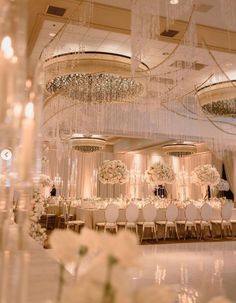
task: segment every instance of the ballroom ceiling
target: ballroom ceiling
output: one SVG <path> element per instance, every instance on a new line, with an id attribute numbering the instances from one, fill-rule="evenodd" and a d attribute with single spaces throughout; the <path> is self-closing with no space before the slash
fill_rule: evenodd
<path id="1" fill-rule="evenodd" d="M 75 52 L 80 51 L 82 46 L 83 51 L 89 51 L 117 53 L 122 55 L 131 56 L 130 21 L 130 11 L 123 8 L 126 2 L 126 7 L 129 7 L 128 2 L 122 1 L 99 1 L 94 3 L 93 16 L 90 27 L 78 26 L 78 23 L 68 24 L 65 28 L 55 51 L 52 55 L 57 55 L 58 53 Z M 76 20 L 76 17 L 70 17 L 73 11 L 79 12 L 81 1 L 64 1 L 60 0 L 54 1 L 43 0 L 38 4 L 30 5 L 30 16 L 35 18 L 30 22 L 29 33 L 28 53 L 30 58 L 29 73 L 32 76 L 34 68 L 43 49 L 60 29 L 67 20 L 65 18 L 71 18 Z M 208 44 L 215 50 L 214 54 L 219 62 L 230 77 L 236 78 L 236 32 L 230 33 L 231 48 L 229 51 L 228 44 L 229 32 L 211 27 L 199 25 L 198 31 L 203 35 Z M 178 21 L 172 26 L 180 32 L 173 38 L 160 36 L 157 40 L 153 40 L 151 46 L 145 54 L 143 62 L 151 67 L 161 62 L 172 51 L 182 35 L 187 22 Z M 204 81 L 209 75 L 215 67 L 215 63 L 210 58 L 206 50 L 199 47 L 193 59 L 194 62 L 202 64 L 203 68 L 199 70 L 191 70 L 191 77 L 195 82 L 196 86 Z M 208 18 L 208 13 L 214 8 L 220 14 L 220 8 L 211 1 L 205 1 L 204 5 L 211 5 L 211 9 L 206 12 L 198 12 L 203 22 L 212 25 L 213 18 Z M 49 5 L 54 5 L 58 7 L 66 8 L 65 15 L 62 17 L 55 16 L 45 13 Z M 173 64 L 176 60 L 185 60 L 185 56 L 184 47 L 177 57 L 173 58 Z M 165 72 L 172 72 L 176 67 L 170 62 L 169 66 L 165 66 Z M 186 81 L 183 85 L 185 89 L 190 89 L 190 83 Z M 166 81 L 172 80 L 170 75 Z M 115 18 L 119 18 L 117 22 L 114 22 Z M 115 4 L 117 6 L 109 6 Z M 121 7 L 122 9 L 116 7 Z"/>
<path id="2" fill-rule="evenodd" d="M 131 1 L 111 0 L 94 1 L 93 15 L 89 29 L 85 28 L 78 28 L 78 23 L 67 27 L 65 35 L 63 35 L 65 49 L 69 50 L 78 48 L 79 42 L 82 39 L 85 51 L 100 51 L 115 52 L 129 56 L 131 55 L 130 36 L 130 5 Z M 83 1 L 67 0 L 43 0 L 39 1 L 31 0 L 29 7 L 29 13 L 30 21 L 29 23 L 28 52 L 31 62 L 29 73 L 33 74 L 33 68 L 44 46 L 48 44 L 52 37 L 68 19 L 78 21 Z M 236 52 L 236 31 L 230 32 L 225 30 L 232 29 L 236 29 L 236 17 L 233 23 L 225 24 L 226 18 L 220 18 L 222 11 L 220 4 L 223 1 L 212 1 L 214 0 L 202 1 L 198 0 L 198 6 L 199 10 L 197 14 L 198 31 L 204 38 L 211 48 L 215 50 L 215 54 L 220 63 L 222 63 L 228 72 L 234 73 L 233 65 L 236 66 L 235 56 Z M 159 62 L 171 51 L 182 36 L 186 26 L 187 17 L 182 15 L 182 20 L 176 22 L 170 27 L 180 32 L 174 37 L 158 37 L 158 40 L 154 41 L 152 46 L 144 61 L 149 67 Z M 62 17 L 46 13 L 49 5 L 67 9 Z M 207 65 L 204 71 L 207 71 L 209 60 L 199 49 L 196 61 Z M 199 73 L 195 73 L 197 83 L 199 79 Z M 232 1 L 235 5 L 234 11 L 236 11 L 236 2 Z M 202 7 L 202 12 L 199 8 Z"/>
<path id="3" fill-rule="evenodd" d="M 236 10 L 236 2 L 234 1 L 229 5 L 229 1 L 204 0 L 200 0 L 196 2 L 196 6 L 197 11 L 196 22 L 199 24 L 217 28 L 226 29 L 230 30 L 235 31 L 236 23 L 235 19 L 230 23 L 221 18 L 221 12 L 224 10 L 223 5 L 228 13 L 232 12 Z M 97 3 L 108 5 L 125 9 L 130 10 L 132 4 L 132 0 L 96 0 Z M 162 16 L 165 16 L 165 12 L 164 7 L 165 4 L 162 0 L 160 10 Z M 180 0 L 178 4 L 180 10 L 184 7 L 184 2 Z M 186 21 L 188 20 L 188 16 L 184 14 L 181 16 L 181 20 Z"/>
<path id="4" fill-rule="evenodd" d="M 60 53 L 73 52 L 84 51 L 109 52 L 129 56 L 131 55 L 130 23 L 130 12 L 131 0 L 98 0 L 94 1 L 93 15 L 89 27 L 78 26 L 78 21 L 80 17 L 83 1 L 75 0 L 42 0 L 40 1 L 30 0 L 29 7 L 28 48 L 27 50 L 29 59 L 29 77 L 33 77 L 34 69 L 45 46 L 49 44 L 53 37 L 62 27 L 66 22 L 70 21 L 64 30 L 57 48 L 54 55 Z M 198 36 L 203 37 L 207 42 L 214 55 L 231 79 L 236 77 L 236 17 L 233 22 L 226 22 L 227 18 L 220 18 L 223 11 L 222 5 L 223 1 L 208 0 L 203 1 L 197 0 L 197 12 L 196 16 Z M 188 16 L 181 16 L 180 20 L 176 21 L 170 28 L 178 31 L 177 35 L 173 37 L 167 37 L 161 36 L 157 39 L 152 41 L 152 45 L 146 53 L 143 62 L 151 67 L 162 61 L 174 48 L 179 42 L 184 32 L 187 25 Z M 108 139 L 108 144 L 115 150 L 121 152 L 126 151 L 142 151 L 151 149 L 158 150 L 159 146 L 164 143 L 175 139 L 161 136 L 159 140 L 154 140 L 120 137 L 114 141 Z M 215 63 L 210 59 L 206 50 L 202 48 L 202 44 L 200 42 L 193 61 L 202 64 L 203 68 L 199 70 L 191 70 L 191 77 L 194 81 L 196 85 L 202 83 L 215 67 Z M 47 13 L 48 6 L 53 6 L 66 9 L 63 16 L 57 16 Z M 236 10 L 236 1 L 231 1 L 234 7 L 228 7 L 226 11 L 229 14 Z M 166 72 L 172 72 L 175 67 L 170 64 L 166 67 Z M 178 60 L 184 60 L 185 56 L 184 47 L 182 53 L 178 55 Z M 165 30 L 165 13 L 161 21 L 161 27 Z M 188 89 L 189 82 L 185 81 L 183 89 Z M 181 10 L 181 0 L 179 4 Z M 171 75 L 168 80 L 171 80 Z"/>

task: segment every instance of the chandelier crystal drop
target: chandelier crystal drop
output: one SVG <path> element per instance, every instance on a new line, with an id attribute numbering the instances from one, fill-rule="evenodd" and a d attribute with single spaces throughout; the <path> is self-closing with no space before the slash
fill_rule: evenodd
<path id="1" fill-rule="evenodd" d="M 143 80 L 144 79 L 131 77 L 130 70 L 130 66 L 131 62 L 129 57 L 117 54 L 104 53 L 100 52 L 86 52 L 82 54 L 74 53 L 67 53 L 53 57 L 45 61 L 44 72 L 45 70 L 45 88 L 50 100 L 59 96 L 64 99 L 76 100 L 76 103 L 85 103 L 89 104 L 98 103 L 108 104 L 126 102 L 134 102 L 145 93 L 145 84 Z M 144 64 L 140 63 L 140 70 L 146 70 L 149 68 Z"/>
<path id="2" fill-rule="evenodd" d="M 89 73 L 74 73 L 76 74 L 71 74 L 59 76 L 50 81 L 46 84 L 46 88 L 48 92 L 52 95 L 61 92 L 62 95 L 66 95 L 72 99 L 76 98 L 79 102 L 96 103 L 105 103 L 134 101 L 143 91 L 143 85 L 140 83 L 133 80 L 133 79 L 111 74 L 105 73 L 97 73 L 93 74 Z"/>

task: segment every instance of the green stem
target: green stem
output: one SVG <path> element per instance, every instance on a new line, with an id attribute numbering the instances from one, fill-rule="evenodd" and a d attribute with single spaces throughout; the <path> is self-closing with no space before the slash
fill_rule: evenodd
<path id="1" fill-rule="evenodd" d="M 63 264 L 60 264 L 59 280 L 58 287 L 57 297 L 56 302 L 60 302 L 61 300 L 62 292 L 64 284 L 64 276 L 65 268 Z"/>
<path id="2" fill-rule="evenodd" d="M 114 303 L 115 301 L 115 292 L 111 282 L 112 274 L 112 273 L 114 266 L 117 262 L 117 260 L 111 256 L 108 259 L 108 267 L 106 279 L 104 286 L 104 290 L 103 294 L 102 303 Z"/>

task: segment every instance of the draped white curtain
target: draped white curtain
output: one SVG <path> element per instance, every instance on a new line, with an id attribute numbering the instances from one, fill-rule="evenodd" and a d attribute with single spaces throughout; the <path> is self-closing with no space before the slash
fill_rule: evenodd
<path id="1" fill-rule="evenodd" d="M 226 176 L 231 190 L 234 194 L 234 201 L 236 201 L 236 153 L 231 151 L 230 151 L 225 152 L 225 153 L 223 161 L 225 169 Z"/>
<path id="2" fill-rule="evenodd" d="M 124 196 L 130 197 L 143 198 L 153 194 L 154 189 L 152 185 L 148 185 L 144 180 L 144 172 L 152 164 L 161 160 L 172 167 L 177 176 L 180 171 L 186 171 L 189 175 L 196 166 L 204 164 L 211 164 L 215 165 L 221 174 L 221 162 L 212 156 L 211 152 L 206 152 L 182 158 L 163 156 L 158 155 L 152 152 L 148 154 L 117 154 L 110 152 L 82 153 L 67 149 L 59 159 L 55 150 L 50 150 L 48 157 L 48 162 L 45 167 L 44 172 L 50 175 L 54 180 L 55 176 L 60 176 L 62 182 L 57 185 L 58 193 L 68 197 L 81 198 L 88 198 L 96 196 L 106 198 Z M 104 160 L 111 160 L 113 159 L 120 159 L 126 164 L 131 173 L 131 177 L 129 183 L 122 185 L 115 185 L 103 184 L 98 181 L 97 174 L 98 169 Z M 186 189 L 186 196 L 192 199 L 196 199 L 201 198 L 203 194 L 200 187 L 193 184 L 189 184 Z M 177 181 L 176 183 L 167 186 L 168 195 L 174 199 L 180 198 L 180 189 Z"/>

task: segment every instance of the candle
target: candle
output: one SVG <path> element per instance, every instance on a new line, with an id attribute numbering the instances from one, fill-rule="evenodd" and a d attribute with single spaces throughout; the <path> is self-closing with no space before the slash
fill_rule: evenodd
<path id="1" fill-rule="evenodd" d="M 35 128 L 34 113 L 34 107 L 32 102 L 28 102 L 25 108 L 25 117 L 22 123 L 22 134 L 20 162 L 19 172 L 20 180 L 25 181 L 29 180 L 32 168 L 33 157 L 34 145 L 34 132 Z"/>
<path id="2" fill-rule="evenodd" d="M 4 122 L 6 118 L 7 111 L 8 107 L 11 103 L 13 101 L 12 99 L 14 95 L 12 90 L 13 80 L 14 76 L 12 67 L 11 60 L 14 54 L 14 51 L 12 45 L 12 41 L 10 37 L 5 35 L 0 43 L 0 63 L 1 67 L 0 78 L 0 92 L 1 90 L 0 99 L 0 123 Z"/>
<path id="3" fill-rule="evenodd" d="M 1 302 L 7 302 L 7 293 L 8 287 L 7 287 L 8 282 L 9 268 L 9 264 L 10 252 L 8 251 L 4 251 L 2 257 L 3 257 L 2 262 L 3 262 L 2 267 L 2 277 L 0 291 L 1 294 L 0 299 Z"/>
<path id="4" fill-rule="evenodd" d="M 28 286 L 29 280 L 28 282 L 29 274 L 29 268 L 30 256 L 28 252 L 22 252 L 22 254 L 20 256 L 20 277 L 19 294 L 19 298 L 18 296 L 19 303 L 24 303 L 28 301 L 27 299 L 28 295 Z"/>

